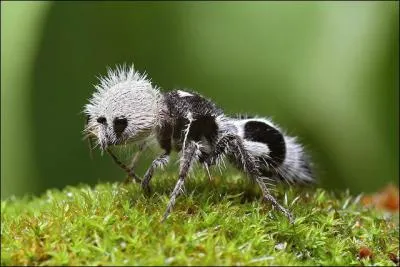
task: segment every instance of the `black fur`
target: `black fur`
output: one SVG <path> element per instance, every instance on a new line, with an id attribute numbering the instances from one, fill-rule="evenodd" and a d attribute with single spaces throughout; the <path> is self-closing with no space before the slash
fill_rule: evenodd
<path id="1" fill-rule="evenodd" d="M 263 184 L 262 175 L 264 171 L 258 163 L 256 158 L 252 157 L 244 147 L 243 142 L 240 137 L 232 133 L 221 136 L 216 118 L 224 113 L 215 104 L 195 93 L 183 94 L 175 91 L 164 94 L 165 102 L 168 110 L 164 125 L 159 129 L 157 137 L 161 147 L 165 149 L 165 153 L 160 157 L 166 157 L 172 148 L 178 151 L 182 151 L 179 178 L 173 191 L 166 211 L 164 215 L 163 220 L 167 217 L 173 207 L 178 196 L 182 190 L 186 176 L 191 165 L 197 154 L 199 155 L 199 161 L 207 165 L 212 165 L 222 155 L 226 154 L 232 163 L 249 175 L 252 179 L 258 183 L 263 193 L 265 199 L 269 201 L 289 218 L 290 221 L 293 221 L 292 215 L 275 200 Z M 271 126 L 259 121 L 250 121 L 245 124 L 244 131 L 244 139 L 250 141 L 261 142 L 267 145 L 270 150 L 269 164 L 276 166 L 280 164 L 284 161 L 286 150 L 283 135 L 276 129 Z M 143 189 L 148 192 L 150 190 L 149 183 L 151 179 L 155 168 L 160 158 L 157 158 L 149 168 L 142 183 Z M 196 146 L 197 143 L 210 147 L 211 151 L 207 152 Z M 186 144 L 188 145 L 183 149 Z"/>
<path id="2" fill-rule="evenodd" d="M 187 131 L 186 143 L 205 141 L 209 146 L 213 146 L 217 140 L 218 128 L 216 121 L 216 117 L 222 114 L 222 110 L 218 108 L 215 104 L 196 93 L 189 93 L 192 95 L 183 97 L 176 91 L 164 93 L 164 97 L 167 108 L 167 115 L 162 126 L 157 129 L 157 139 L 160 145 L 166 152 L 153 162 L 146 173 L 142 185 L 143 189 L 148 192 L 150 191 L 149 185 L 155 169 L 160 158 L 164 158 L 169 155 L 172 149 L 178 151 L 182 150 L 185 137 Z M 204 161 L 209 155 L 204 151 L 199 151 L 200 161 Z M 190 113 L 190 119 L 188 116 Z"/>
<path id="3" fill-rule="evenodd" d="M 127 126 L 128 124 L 128 122 L 126 118 L 122 117 L 123 118 L 115 118 L 113 122 L 113 127 L 114 131 L 118 137 L 119 136 L 120 136 Z"/>
<path id="4" fill-rule="evenodd" d="M 165 125 L 164 128 L 169 129 L 169 133 L 166 129 L 159 133 L 158 138 L 159 140 L 163 140 L 163 146 L 168 148 L 167 139 L 174 143 L 174 149 L 178 151 L 182 148 L 185 137 L 185 130 L 189 130 L 187 136 L 187 140 L 198 142 L 204 139 L 211 144 L 215 142 L 218 134 L 218 127 L 216 121 L 216 117 L 223 114 L 221 109 L 218 108 L 215 104 L 199 95 L 196 93 L 189 93 L 193 95 L 181 97 L 177 91 L 173 91 L 165 94 L 165 98 L 171 123 L 170 125 Z M 188 115 L 190 112 L 192 121 L 189 120 Z"/>
<path id="5" fill-rule="evenodd" d="M 285 159 L 286 149 L 285 141 L 282 133 L 275 128 L 263 122 L 259 121 L 249 121 L 245 124 L 244 131 L 245 129 L 244 136 L 245 140 L 260 142 L 266 144 L 270 150 L 269 156 L 268 163 L 274 166 L 277 166 L 283 163 L 284 159 Z"/>

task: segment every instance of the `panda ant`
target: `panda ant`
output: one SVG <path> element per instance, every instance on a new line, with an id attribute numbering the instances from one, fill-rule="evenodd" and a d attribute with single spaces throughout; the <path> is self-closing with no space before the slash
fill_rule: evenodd
<path id="1" fill-rule="evenodd" d="M 89 139 L 95 139 L 102 150 L 107 152 L 119 166 L 125 170 L 132 181 L 139 182 L 145 192 L 150 192 L 150 182 L 156 169 L 168 164 L 171 151 L 180 151 L 179 175 L 162 220 L 167 218 L 175 204 L 177 198 L 183 190 L 184 183 L 190 169 L 195 161 L 203 165 L 210 177 L 209 170 L 210 166 L 218 165 L 226 158 L 260 187 L 264 199 L 268 201 L 288 218 L 290 222 L 294 221 L 292 214 L 277 201 L 272 195 L 268 185 L 276 181 L 285 181 L 291 184 L 296 183 L 313 183 L 312 164 L 302 145 L 298 143 L 296 138 L 286 135 L 283 130 L 269 119 L 265 118 L 259 118 L 233 117 L 225 115 L 222 109 L 208 99 L 195 92 L 189 92 L 181 90 L 162 92 L 146 76 L 139 73 L 132 67 L 118 66 L 115 70 L 109 69 L 107 76 L 100 78 L 100 83 L 95 86 L 96 90 L 83 110 L 87 116 L 87 122 L 84 132 Z M 134 169 L 123 164 L 111 151 L 109 147 L 141 142 L 149 138 L 155 138 L 159 146 L 163 149 L 163 153 L 153 160 L 142 179 L 134 173 Z"/>

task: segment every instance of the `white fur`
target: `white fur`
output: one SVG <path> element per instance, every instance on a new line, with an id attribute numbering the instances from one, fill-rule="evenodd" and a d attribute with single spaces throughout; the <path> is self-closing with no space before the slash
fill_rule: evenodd
<path id="1" fill-rule="evenodd" d="M 305 152 L 302 146 L 297 142 L 296 138 L 284 135 L 285 139 L 286 147 L 286 156 L 284 162 L 278 168 L 277 166 L 277 171 L 282 174 L 283 177 L 290 182 L 297 182 L 295 181 L 304 182 L 309 182 L 313 181 L 313 178 L 307 170 L 305 170 L 303 165 L 307 159 L 305 158 L 306 156 Z M 308 161 L 307 164 L 311 164 Z"/>
<path id="2" fill-rule="evenodd" d="M 146 76 L 135 71 L 133 66 L 127 68 L 123 66 L 118 67 L 114 70 L 108 69 L 107 76 L 99 78 L 100 83 L 94 87 L 96 90 L 89 102 L 85 107 L 84 112 L 91 117 L 87 127 L 91 133 L 95 134 L 100 143 L 117 143 L 134 141 L 148 137 L 160 120 L 159 115 L 162 103 L 162 96 L 159 90 L 151 84 L 150 80 Z M 127 118 L 128 124 L 121 137 L 117 138 L 113 130 L 113 120 L 118 117 L 123 117 Z M 103 125 L 97 122 L 98 117 L 105 117 L 107 121 L 107 125 Z"/>
<path id="3" fill-rule="evenodd" d="M 180 97 L 194 96 L 193 95 L 193 94 L 180 90 L 177 91 L 177 92 Z"/>
<path id="4" fill-rule="evenodd" d="M 185 136 L 184 134 L 183 146 L 183 150 L 182 148 L 183 152 L 185 149 L 186 143 L 190 128 L 191 124 L 193 121 L 193 117 L 191 112 L 188 112 L 187 114 L 187 118 L 189 121 L 184 132 Z"/>
<path id="5" fill-rule="evenodd" d="M 289 136 L 277 125 L 268 118 L 233 119 L 225 117 L 217 118 L 217 122 L 221 128 L 225 131 L 234 127 L 235 128 L 234 132 L 244 141 L 244 146 L 252 156 L 263 156 L 264 158 L 268 158 L 270 151 L 267 145 L 259 142 L 249 141 L 244 139 L 244 126 L 249 121 L 259 121 L 269 125 L 281 132 L 284 138 L 286 146 L 286 153 L 285 158 L 282 164 L 274 169 L 283 176 L 285 180 L 292 183 L 295 182 L 309 182 L 313 181 L 311 174 L 304 167 L 304 163 L 309 164 L 307 156 L 301 144 L 298 143 L 296 138 Z"/>
<path id="6" fill-rule="evenodd" d="M 266 144 L 258 142 L 250 141 L 245 140 L 243 144 L 244 144 L 245 149 L 249 151 L 251 155 L 255 156 L 259 156 L 268 157 L 270 151 L 268 146 Z"/>

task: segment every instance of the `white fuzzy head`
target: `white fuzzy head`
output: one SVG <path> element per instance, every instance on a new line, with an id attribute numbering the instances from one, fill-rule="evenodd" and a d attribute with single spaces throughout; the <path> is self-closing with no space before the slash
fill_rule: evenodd
<path id="1" fill-rule="evenodd" d="M 96 90 L 84 109 L 88 119 L 85 131 L 89 136 L 97 138 L 98 143 L 104 150 L 107 146 L 124 144 L 141 140 L 151 135 L 155 127 L 160 121 L 159 115 L 162 108 L 162 95 L 158 89 L 152 85 L 150 81 L 146 76 L 135 71 L 133 66 L 129 67 L 118 67 L 114 70 L 108 69 L 107 77 L 99 77 L 100 83 L 94 87 Z"/>

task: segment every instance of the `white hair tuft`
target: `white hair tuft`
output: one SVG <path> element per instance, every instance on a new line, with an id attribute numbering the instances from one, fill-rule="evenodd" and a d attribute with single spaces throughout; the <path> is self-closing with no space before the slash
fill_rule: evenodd
<path id="1" fill-rule="evenodd" d="M 160 122 L 160 113 L 163 109 L 163 98 L 161 93 L 157 87 L 152 85 L 146 74 L 142 74 L 135 70 L 133 65 L 129 66 L 123 65 L 118 65 L 115 69 L 107 68 L 107 75 L 99 78 L 99 84 L 95 85 L 96 90 L 83 111 L 91 118 L 87 126 L 98 138 L 111 140 L 111 143 L 119 143 L 123 140 L 127 142 L 147 137 Z M 113 124 L 115 120 L 123 118 L 127 120 L 127 126 L 123 133 L 123 138 L 117 137 L 113 132 Z M 99 124 L 96 120 L 100 118 L 104 120 L 104 125 Z"/>

